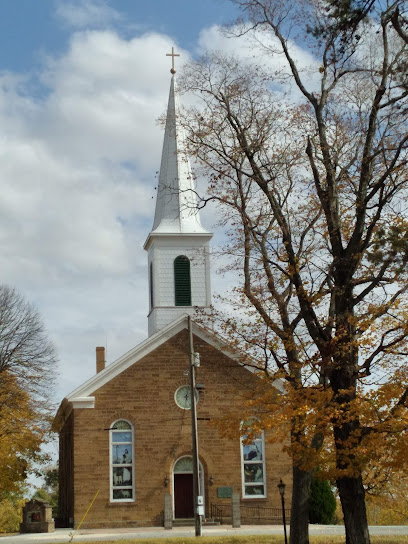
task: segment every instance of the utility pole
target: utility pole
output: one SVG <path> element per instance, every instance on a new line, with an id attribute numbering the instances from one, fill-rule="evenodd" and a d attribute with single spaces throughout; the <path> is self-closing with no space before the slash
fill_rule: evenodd
<path id="1" fill-rule="evenodd" d="M 195 358 L 193 342 L 192 326 L 191 317 L 188 316 L 189 350 L 189 357 L 190 361 L 189 368 L 190 385 L 191 405 L 192 431 L 192 447 L 193 469 L 193 490 L 195 529 L 195 536 L 202 536 L 202 521 L 201 516 L 204 514 L 203 509 L 203 499 L 200 493 L 199 470 L 198 442 L 197 429 L 197 415 L 196 396 L 195 373 Z"/>

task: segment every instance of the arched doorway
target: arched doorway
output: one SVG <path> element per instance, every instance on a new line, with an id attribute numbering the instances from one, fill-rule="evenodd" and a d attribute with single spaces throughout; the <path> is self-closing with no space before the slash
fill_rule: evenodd
<path id="1" fill-rule="evenodd" d="M 174 517 L 179 519 L 194 518 L 193 476 L 193 461 L 191 456 L 182 456 L 174 463 L 173 470 L 173 485 Z M 199 494 L 204 496 L 204 471 L 201 462 L 199 464 Z"/>

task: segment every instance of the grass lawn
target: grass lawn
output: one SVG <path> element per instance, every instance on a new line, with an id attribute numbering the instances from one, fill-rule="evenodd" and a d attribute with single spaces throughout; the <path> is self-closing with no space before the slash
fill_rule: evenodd
<path id="1" fill-rule="evenodd" d="M 283 536 L 273 535 L 255 535 L 247 536 L 243 535 L 241 536 L 205 536 L 198 539 L 195 537 L 157 538 L 145 539 L 129 539 L 110 541 L 103 541 L 107 544 L 205 544 L 284 544 L 284 540 Z M 408 544 L 408 536 L 371 536 L 371 544 Z M 310 536 L 310 544 L 345 544 L 345 538 L 341 536 L 331 536 L 327 537 L 321 536 Z M 87 541 L 87 544 L 100 544 L 100 541 Z"/>

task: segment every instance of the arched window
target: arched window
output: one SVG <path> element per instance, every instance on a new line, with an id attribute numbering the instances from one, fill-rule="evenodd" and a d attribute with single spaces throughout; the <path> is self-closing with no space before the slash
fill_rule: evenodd
<path id="1" fill-rule="evenodd" d="M 133 428 L 131 424 L 125 420 L 118 420 L 111 426 L 110 437 L 111 471 L 110 479 L 111 495 L 111 501 L 120 502 L 125 502 L 134 501 L 134 451 Z"/>
<path id="2" fill-rule="evenodd" d="M 265 460 L 264 433 L 263 431 L 250 442 L 247 439 L 247 435 L 241 436 L 242 482 L 242 494 L 243 498 L 261 498 L 266 497 L 266 483 Z M 242 426 L 244 429 L 246 425 L 249 431 L 250 422 L 244 422 Z"/>
<path id="3" fill-rule="evenodd" d="M 189 259 L 185 256 L 178 256 L 174 261 L 174 268 L 175 290 L 175 306 L 191 306 L 191 288 L 190 267 L 190 263 Z"/>

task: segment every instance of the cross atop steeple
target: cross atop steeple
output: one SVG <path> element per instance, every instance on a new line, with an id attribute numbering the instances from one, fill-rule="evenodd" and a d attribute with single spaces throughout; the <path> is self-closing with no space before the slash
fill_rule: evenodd
<path id="1" fill-rule="evenodd" d="M 177 55 L 178 58 L 180 55 L 181 54 L 175 54 L 174 51 L 174 47 L 172 47 L 172 52 L 170 54 L 166 54 L 166 56 L 171 56 L 172 58 L 172 67 L 170 71 L 173 74 L 177 73 L 176 72 L 174 63 L 174 59 Z"/>

